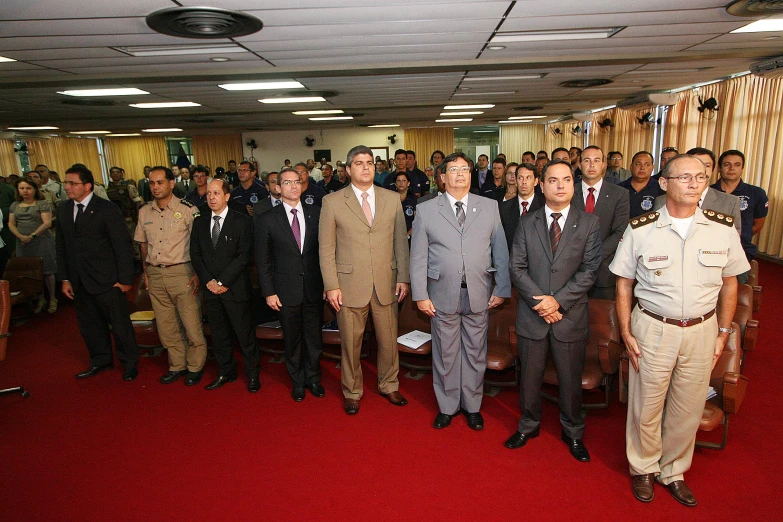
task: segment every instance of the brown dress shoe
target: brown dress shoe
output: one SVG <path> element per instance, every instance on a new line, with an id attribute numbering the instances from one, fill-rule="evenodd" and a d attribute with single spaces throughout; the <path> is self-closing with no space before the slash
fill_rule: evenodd
<path id="1" fill-rule="evenodd" d="M 403 406 L 409 403 L 399 391 L 394 391 L 387 394 L 381 393 L 381 395 L 388 399 L 391 404 L 398 406 Z"/>
<path id="2" fill-rule="evenodd" d="M 643 474 L 641 475 L 632 476 L 632 487 L 633 493 L 636 499 L 642 502 L 652 502 L 654 495 L 654 474 Z"/>
<path id="3" fill-rule="evenodd" d="M 358 413 L 360 405 L 360 401 L 357 399 L 345 398 L 344 403 L 344 409 L 347 415 L 354 415 Z"/>
<path id="4" fill-rule="evenodd" d="M 697 502 L 689 487 L 688 487 L 683 480 L 678 480 L 666 485 L 666 486 L 673 498 L 682 504 L 689 507 L 696 507 Z"/>

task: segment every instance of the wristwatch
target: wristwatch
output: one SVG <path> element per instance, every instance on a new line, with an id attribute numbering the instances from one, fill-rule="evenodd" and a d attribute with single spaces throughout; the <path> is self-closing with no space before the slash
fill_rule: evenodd
<path id="1" fill-rule="evenodd" d="M 217 281 L 217 285 L 221 287 L 223 286 L 223 283 L 221 281 Z"/>
<path id="2" fill-rule="evenodd" d="M 32 238 L 35 238 L 37 234 L 34 232 L 30 234 L 31 239 Z"/>
<path id="3" fill-rule="evenodd" d="M 729 335 L 733 334 L 735 330 L 732 328 L 726 328 L 720 327 L 719 329 L 719 333 L 728 333 Z"/>

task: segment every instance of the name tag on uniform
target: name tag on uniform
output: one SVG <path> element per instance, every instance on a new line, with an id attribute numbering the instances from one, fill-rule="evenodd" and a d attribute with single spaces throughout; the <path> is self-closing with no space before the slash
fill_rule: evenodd
<path id="1" fill-rule="evenodd" d="M 665 256 L 651 256 L 649 257 L 649 261 L 652 262 L 667 261 L 668 259 L 668 255 L 663 255 Z"/>
<path id="2" fill-rule="evenodd" d="M 151 221 L 146 221 L 148 222 L 144 222 L 143 225 L 150 225 L 154 223 Z"/>
<path id="3" fill-rule="evenodd" d="M 726 255 L 727 253 L 727 251 L 716 251 L 702 250 L 701 253 L 704 254 L 722 255 Z"/>

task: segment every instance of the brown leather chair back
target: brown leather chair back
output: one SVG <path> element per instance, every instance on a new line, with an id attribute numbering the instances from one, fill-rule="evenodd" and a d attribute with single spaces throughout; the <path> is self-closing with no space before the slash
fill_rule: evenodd
<path id="1" fill-rule="evenodd" d="M 7 334 L 9 330 L 10 322 L 11 303 L 10 294 L 10 286 L 8 280 L 0 280 L 0 361 L 5 360 L 8 339 Z"/>
<path id="2" fill-rule="evenodd" d="M 743 352 L 740 344 L 739 337 L 736 333 L 729 336 L 728 342 L 711 373 L 710 381 L 710 385 L 718 392 L 719 396 L 723 396 L 724 375 L 727 373 L 741 373 L 741 367 Z M 736 330 L 740 329 L 736 323 L 732 323 L 732 327 Z"/>
<path id="3" fill-rule="evenodd" d="M 43 292 L 43 260 L 39 257 L 13 257 L 8 261 L 2 278 L 9 282 L 10 288 L 10 292 L 22 292 L 21 297 L 34 297 Z"/>
<path id="4" fill-rule="evenodd" d="M 416 304 L 409 295 L 403 302 L 399 310 L 398 325 L 398 335 L 400 336 L 415 330 L 428 333 L 431 333 L 431 326 L 430 317 L 419 310 Z M 417 354 L 426 354 L 431 353 L 431 340 L 415 350 L 398 343 L 398 351 Z"/>

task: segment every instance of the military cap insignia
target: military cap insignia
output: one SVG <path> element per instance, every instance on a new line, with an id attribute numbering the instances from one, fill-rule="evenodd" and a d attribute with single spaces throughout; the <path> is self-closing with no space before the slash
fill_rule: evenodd
<path id="1" fill-rule="evenodd" d="M 630 222 L 631 228 L 635 229 L 648 224 L 655 222 L 659 218 L 660 214 L 657 212 L 651 212 L 651 213 L 643 215 L 637 218 L 633 218 Z"/>
<path id="2" fill-rule="evenodd" d="M 704 210 L 703 212 L 705 216 L 708 220 L 723 224 L 727 226 L 733 226 L 734 219 L 730 216 L 727 216 L 721 213 L 711 210 Z"/>

